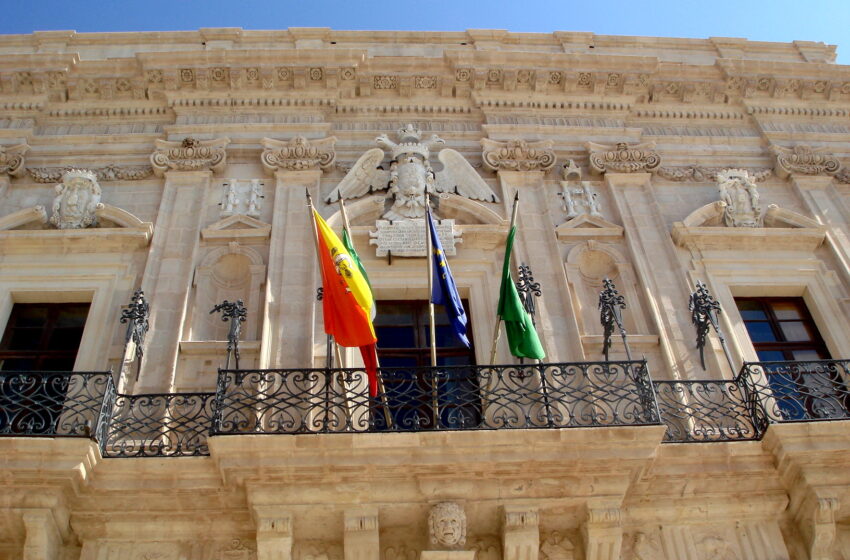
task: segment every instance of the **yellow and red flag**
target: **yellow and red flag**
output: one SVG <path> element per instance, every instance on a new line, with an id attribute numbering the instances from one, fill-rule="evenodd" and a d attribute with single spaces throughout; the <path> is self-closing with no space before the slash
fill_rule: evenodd
<path id="1" fill-rule="evenodd" d="M 323 288 L 323 309 L 325 332 L 333 337 L 337 344 L 344 347 L 359 347 L 364 360 L 369 380 L 370 394 L 377 395 L 377 366 L 375 345 L 377 341 L 370 316 L 374 301 L 369 284 L 343 243 L 314 208 L 313 212 L 317 229 L 318 249 L 321 268 Z"/>

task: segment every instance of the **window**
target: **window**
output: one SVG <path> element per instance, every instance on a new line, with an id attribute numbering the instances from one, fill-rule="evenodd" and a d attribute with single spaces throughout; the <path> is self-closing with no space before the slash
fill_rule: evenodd
<path id="1" fill-rule="evenodd" d="M 769 362 L 793 362 L 788 364 L 777 363 L 763 366 L 780 415 L 785 420 L 843 417 L 847 415 L 849 393 L 838 369 L 810 362 L 830 358 L 829 353 L 802 298 L 737 298 L 736 303 L 760 361 Z"/>
<path id="2" fill-rule="evenodd" d="M 26 304 L 16 302 L 13 307 L 5 332 L 0 343 L 0 371 L 69 371 L 73 369 L 89 308 L 89 303 Z"/>
<path id="3" fill-rule="evenodd" d="M 437 415 L 442 427 L 458 427 L 476 425 L 480 420 L 480 402 L 476 369 L 460 367 L 438 370 L 430 368 L 430 341 L 429 306 L 427 301 L 378 301 L 378 314 L 374 322 L 378 343 L 378 353 L 391 417 L 395 429 L 432 428 Z M 437 344 L 437 366 L 466 366 L 475 364 L 474 349 L 464 347 L 456 337 L 442 306 L 435 306 L 435 337 Z M 377 428 L 386 428 L 384 415 L 377 415 Z M 473 347 L 471 327 L 467 334 Z M 463 301 L 464 308 L 468 310 L 468 303 Z"/>

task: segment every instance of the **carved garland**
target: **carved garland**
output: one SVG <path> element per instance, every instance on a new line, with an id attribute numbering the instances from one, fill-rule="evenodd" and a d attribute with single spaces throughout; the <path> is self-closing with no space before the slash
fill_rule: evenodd
<path id="1" fill-rule="evenodd" d="M 153 169 L 150 165 L 134 166 L 127 166 L 121 167 L 113 165 L 106 165 L 108 166 L 97 168 L 88 168 L 88 170 L 95 174 L 98 181 L 135 180 L 140 180 L 149 177 L 153 174 Z M 62 180 L 62 177 L 68 172 L 76 168 L 70 167 L 53 167 L 27 168 L 26 170 L 36 183 L 55 183 Z"/>
<path id="2" fill-rule="evenodd" d="M 186 138 L 181 142 L 174 142 L 162 140 L 156 140 L 156 150 L 151 156 L 151 161 L 154 171 L 158 176 L 169 170 L 186 171 L 206 170 L 217 171 L 225 165 L 226 159 L 226 147 L 230 140 L 226 138 L 204 141 L 197 140 L 193 138 Z"/>
<path id="3" fill-rule="evenodd" d="M 334 146 L 336 141 L 336 137 L 329 137 L 321 140 L 311 141 L 303 137 L 296 137 L 287 142 L 266 138 L 261 141 L 264 149 L 261 155 L 261 160 L 264 167 L 269 173 L 274 173 L 277 169 L 294 170 L 304 170 L 320 168 L 324 169 L 332 165 L 335 158 Z"/>
<path id="4" fill-rule="evenodd" d="M 695 165 L 681 167 L 675 167 L 659 166 L 656 173 L 663 178 L 672 181 L 683 182 L 687 181 L 700 182 L 716 182 L 718 174 L 730 169 L 726 167 L 706 167 Z M 751 179 L 757 182 L 761 182 L 770 177 L 773 171 L 772 169 L 747 169 Z"/>
<path id="5" fill-rule="evenodd" d="M 832 175 L 838 172 L 841 166 L 837 158 L 823 147 L 815 148 L 805 145 L 798 145 L 791 149 L 774 145 L 770 148 L 775 157 L 777 175 L 784 178 L 793 173 L 808 175 Z"/>
<path id="6" fill-rule="evenodd" d="M 504 170 L 509 171 L 545 171 L 552 168 L 555 163 L 555 154 L 552 147 L 552 141 L 528 142 L 518 139 L 503 142 L 499 142 L 484 138 L 481 142 L 484 149 L 483 154 L 483 161 L 488 168 L 494 171 Z"/>
<path id="7" fill-rule="evenodd" d="M 655 148 L 655 142 L 644 143 L 631 146 L 626 143 L 619 143 L 609 146 L 589 142 L 585 144 L 590 154 L 589 158 L 592 171 L 597 174 L 603 174 L 607 172 L 621 173 L 654 172 L 660 165 L 661 159 Z"/>

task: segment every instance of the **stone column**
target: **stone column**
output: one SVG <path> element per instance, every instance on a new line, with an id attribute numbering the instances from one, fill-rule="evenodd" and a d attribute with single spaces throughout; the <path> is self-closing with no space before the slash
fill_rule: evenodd
<path id="1" fill-rule="evenodd" d="M 554 230 L 554 220 L 550 213 L 553 206 L 544 184 L 545 172 L 555 165 L 555 155 L 550 141 L 531 143 L 520 140 L 501 142 L 483 139 L 483 161 L 488 168 L 497 171 L 503 193 L 506 216 L 510 218 L 515 193 L 519 193 L 519 207 L 517 219 L 517 234 L 514 246 L 514 267 L 524 262 L 530 266 L 536 280 L 541 284 L 543 304 L 538 306 L 537 331 L 547 355 L 546 362 L 575 361 L 583 359 L 579 328 L 571 300 L 562 256 Z M 501 343 L 497 363 L 506 363 L 509 357 L 506 344 Z M 563 310 L 550 315 L 547 308 Z M 499 294 L 493 294 L 494 306 Z M 501 255 L 502 246 L 496 252 Z M 486 347 L 488 353 L 490 340 Z"/>
<path id="2" fill-rule="evenodd" d="M 363 506 L 359 508 L 345 511 L 344 518 L 344 560 L 380 560 L 379 527 L 378 512 L 376 508 Z"/>
<path id="3" fill-rule="evenodd" d="M 292 560 L 293 535 L 292 531 L 293 519 L 290 513 L 281 511 L 276 506 L 253 506 L 252 512 L 256 528 L 257 560 Z"/>
<path id="4" fill-rule="evenodd" d="M 200 142 L 188 138 L 181 143 L 157 140 L 157 150 L 151 157 L 155 173 L 166 178 L 141 287 L 150 301 L 150 332 L 147 338 L 141 376 L 135 392 L 159 392 L 173 389 L 176 363 L 184 323 L 212 173 L 224 166 L 226 140 Z"/>
<path id="5" fill-rule="evenodd" d="M 23 560 L 60 560 L 62 556 L 62 538 L 51 509 L 33 509 L 23 511 L 22 518 L 25 530 L 25 541 L 23 551 Z"/>
<path id="6" fill-rule="evenodd" d="M 587 504 L 586 517 L 581 527 L 581 531 L 584 547 L 586 560 L 619 560 L 622 542 L 622 531 L 620 508 L 606 505 Z"/>
<path id="7" fill-rule="evenodd" d="M 536 507 L 524 506 L 504 506 L 502 524 L 502 547 L 504 560 L 537 560 L 540 546 L 539 523 L 539 515 Z"/>
<path id="8" fill-rule="evenodd" d="M 275 176 L 274 206 L 271 232 L 263 327 L 259 368 L 291 368 L 312 367 L 314 333 L 312 329 L 317 308 L 316 288 L 320 285 L 312 222 L 308 210 L 305 192 L 309 192 L 316 207 L 321 204 L 320 182 L 323 168 L 329 167 L 334 161 L 333 145 L 336 139 L 331 137 L 318 141 L 309 141 L 303 138 L 296 138 L 286 143 L 270 139 L 263 139 L 262 162 L 267 171 Z"/>

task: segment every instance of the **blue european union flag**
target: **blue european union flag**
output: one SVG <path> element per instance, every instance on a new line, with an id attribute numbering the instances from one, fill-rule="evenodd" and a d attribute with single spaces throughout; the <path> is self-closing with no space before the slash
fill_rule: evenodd
<path id="1" fill-rule="evenodd" d="M 428 227 L 432 242 L 433 276 L 431 299 L 431 303 L 443 305 L 452 327 L 457 337 L 467 348 L 471 346 L 466 334 L 468 320 L 459 295 L 440 241 L 430 210 L 428 208 L 427 215 Z"/>

